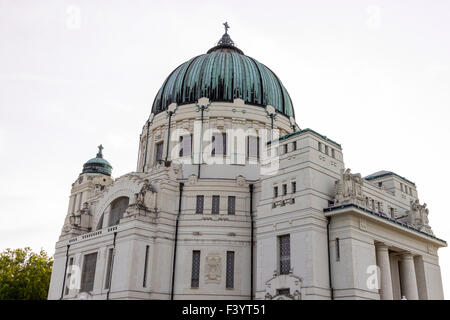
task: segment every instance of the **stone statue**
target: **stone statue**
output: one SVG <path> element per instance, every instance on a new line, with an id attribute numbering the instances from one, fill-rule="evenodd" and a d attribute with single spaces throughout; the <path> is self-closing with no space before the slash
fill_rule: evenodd
<path id="1" fill-rule="evenodd" d="M 363 180 L 360 174 L 352 174 L 349 168 L 342 173 L 340 180 L 336 181 L 335 186 L 335 205 L 340 204 L 350 203 L 354 203 L 359 205 L 363 205 L 364 201 L 362 193 L 362 188 Z"/>
<path id="2" fill-rule="evenodd" d="M 410 202 L 410 209 L 407 214 L 406 222 L 422 231 L 434 235 L 429 225 L 429 221 L 428 217 L 429 211 L 425 202 L 422 206 L 419 202 L 416 198 L 416 200 Z"/>

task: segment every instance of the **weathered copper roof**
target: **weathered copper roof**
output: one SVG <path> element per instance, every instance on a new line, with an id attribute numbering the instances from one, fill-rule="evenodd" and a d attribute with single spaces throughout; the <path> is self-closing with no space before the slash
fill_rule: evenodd
<path id="1" fill-rule="evenodd" d="M 98 148 L 99 148 L 99 152 L 97 153 L 96 157 L 91 159 L 86 162 L 83 166 L 82 174 L 87 173 L 96 173 L 103 174 L 109 176 L 111 176 L 112 167 L 108 161 L 104 159 L 103 160 L 102 150 L 103 148 L 101 144 Z"/>
<path id="2" fill-rule="evenodd" d="M 271 105 L 279 112 L 287 116 L 294 116 L 292 102 L 288 93 L 276 75 L 267 67 L 251 57 L 244 55 L 242 51 L 235 46 L 229 35 L 226 32 L 216 46 L 212 48 L 205 54 L 197 56 L 182 64 L 173 71 L 165 81 L 155 98 L 152 108 L 154 114 L 164 111 L 172 103 L 183 104 L 196 103 L 200 97 L 207 97 L 212 101 L 232 102 L 236 98 L 242 99 L 248 104 L 262 106 Z"/>

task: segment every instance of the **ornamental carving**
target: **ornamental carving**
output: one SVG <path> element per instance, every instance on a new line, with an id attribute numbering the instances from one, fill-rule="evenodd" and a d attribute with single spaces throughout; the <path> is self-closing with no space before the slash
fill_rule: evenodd
<path id="1" fill-rule="evenodd" d="M 433 233 L 429 224 L 428 215 L 429 211 L 425 202 L 422 206 L 418 200 L 412 201 L 411 199 L 410 204 L 410 209 L 407 213 L 406 222 L 419 229 L 419 230 L 427 233 L 433 235 Z"/>
<path id="2" fill-rule="evenodd" d="M 348 168 L 341 174 L 341 179 L 335 182 L 335 198 L 334 205 L 340 205 L 350 203 L 352 203 L 363 206 L 364 204 L 364 200 L 362 190 L 363 180 L 360 173 L 352 174 L 350 169 Z"/>
<path id="3" fill-rule="evenodd" d="M 275 271 L 273 277 L 265 282 L 266 288 L 264 298 L 266 300 L 301 300 L 304 295 L 304 289 L 302 286 L 303 279 L 293 274 L 292 269 L 289 274 L 285 275 L 278 275 L 278 271 Z"/>
<path id="4" fill-rule="evenodd" d="M 222 273 L 221 262 L 221 256 L 217 254 L 218 255 L 209 255 L 206 257 L 205 264 L 205 282 L 208 283 L 220 283 Z"/>

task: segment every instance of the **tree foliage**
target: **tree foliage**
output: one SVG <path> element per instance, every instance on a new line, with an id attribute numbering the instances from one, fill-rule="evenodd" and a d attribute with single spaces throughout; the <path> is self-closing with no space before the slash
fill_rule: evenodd
<path id="1" fill-rule="evenodd" d="M 0 254 L 0 300 L 36 300 L 47 299 L 48 292 L 53 263 L 53 259 L 47 255 L 47 253 L 42 249 L 39 254 L 32 252 L 31 248 L 27 247 L 12 250 L 8 249 Z"/>

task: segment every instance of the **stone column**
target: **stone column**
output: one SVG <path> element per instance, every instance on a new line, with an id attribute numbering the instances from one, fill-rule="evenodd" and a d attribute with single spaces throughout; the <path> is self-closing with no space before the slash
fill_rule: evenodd
<path id="1" fill-rule="evenodd" d="M 388 247 L 384 243 L 380 243 L 376 245 L 376 255 L 378 267 L 380 268 L 380 280 L 381 284 L 380 291 L 380 300 L 393 300 L 393 293 L 391 272 Z"/>
<path id="2" fill-rule="evenodd" d="M 418 300 L 418 291 L 415 270 L 413 257 L 411 253 L 404 253 L 400 255 L 400 268 L 401 288 L 402 296 L 406 296 L 406 299 L 411 300 Z"/>

